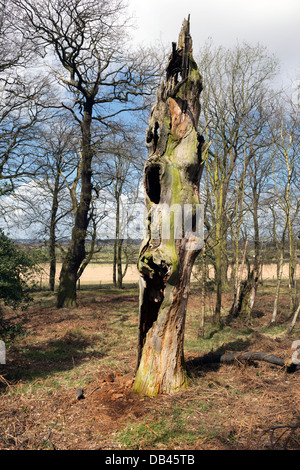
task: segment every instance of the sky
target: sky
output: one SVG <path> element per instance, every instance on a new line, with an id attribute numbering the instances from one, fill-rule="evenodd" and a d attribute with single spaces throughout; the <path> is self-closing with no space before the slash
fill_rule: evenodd
<path id="1" fill-rule="evenodd" d="M 284 85 L 300 78 L 300 58 L 299 54 L 300 36 L 300 0 L 208 0 L 204 1 L 198 0 L 128 0 L 130 10 L 135 16 L 137 25 L 134 35 L 134 41 L 145 46 L 160 40 L 166 44 L 176 41 L 184 18 L 190 14 L 191 34 L 193 41 L 193 46 L 195 53 L 210 37 L 216 46 L 221 45 L 230 47 L 239 42 L 245 41 L 253 45 L 259 43 L 267 48 L 279 58 L 281 66 L 280 77 Z"/>
<path id="2" fill-rule="evenodd" d="M 216 47 L 220 45 L 227 47 L 233 46 L 238 42 L 246 42 L 255 45 L 259 43 L 267 47 L 269 51 L 278 57 L 281 65 L 280 82 L 285 86 L 297 86 L 300 82 L 300 56 L 298 52 L 300 43 L 300 0 L 208 0 L 204 1 L 198 0 L 127 0 L 131 12 L 135 19 L 136 28 L 133 34 L 133 42 L 146 46 L 161 41 L 166 45 L 170 44 L 178 39 L 183 19 L 190 14 L 191 32 L 195 54 L 210 37 Z"/>

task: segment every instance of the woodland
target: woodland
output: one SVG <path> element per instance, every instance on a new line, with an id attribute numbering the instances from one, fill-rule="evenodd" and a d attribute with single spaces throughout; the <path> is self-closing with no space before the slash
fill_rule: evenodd
<path id="1" fill-rule="evenodd" d="M 198 50 L 192 45 L 193 18 L 184 18 L 172 45 L 133 46 L 129 35 L 134 25 L 124 0 L 0 0 L 0 347 L 0 450 L 45 450 L 300 450 L 299 372 L 300 368 L 300 299 L 299 295 L 300 221 L 299 153 L 300 147 L 299 90 L 278 87 L 279 60 L 260 44 L 239 43 L 228 49 L 209 40 Z M 200 237 L 195 235 L 198 206 L 202 213 Z M 167 219 L 172 230 L 167 238 L 162 232 Z"/>

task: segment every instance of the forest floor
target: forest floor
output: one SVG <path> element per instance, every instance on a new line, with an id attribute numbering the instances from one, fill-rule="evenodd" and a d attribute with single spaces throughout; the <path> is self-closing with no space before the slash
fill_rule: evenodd
<path id="1" fill-rule="evenodd" d="M 192 288 L 188 306 L 185 341 L 185 357 L 191 378 L 190 387 L 183 391 L 151 398 L 137 396 L 131 392 L 136 360 L 138 316 L 138 288 L 128 286 L 121 291 L 110 288 L 87 288 L 78 292 L 78 308 L 56 310 L 54 294 L 44 291 L 34 293 L 34 302 L 28 310 L 14 317 L 15 313 L 5 312 L 15 322 L 22 320 L 22 333 L 7 345 L 7 360 L 5 365 L 0 365 L 0 449 L 110 450 L 114 449 L 135 450 L 237 450 L 300 449 L 300 372 L 288 373 L 285 368 L 262 362 L 236 362 L 229 364 L 214 364 L 190 368 L 189 360 L 212 352 L 241 351 L 258 351 L 269 352 L 287 360 L 291 359 L 293 341 L 300 340 L 299 321 L 291 336 L 286 334 L 290 321 L 288 317 L 288 295 L 281 295 L 278 322 L 274 327 L 268 327 L 271 316 L 274 296 L 274 285 L 268 281 L 258 292 L 251 324 L 236 321 L 230 326 L 216 327 L 207 314 L 204 338 L 198 338 L 200 302 L 200 293 L 196 287 Z M 232 302 L 232 294 L 227 292 L 224 296 L 224 316 Z M 84 399 L 78 400 L 75 393 L 80 386 L 84 389 Z"/>

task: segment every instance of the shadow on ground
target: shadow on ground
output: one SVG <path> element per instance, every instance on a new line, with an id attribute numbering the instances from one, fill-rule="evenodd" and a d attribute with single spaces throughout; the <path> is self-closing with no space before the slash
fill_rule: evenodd
<path id="1" fill-rule="evenodd" d="M 228 352 L 234 352 L 245 351 L 250 347 L 251 343 L 250 339 L 244 340 L 240 339 L 223 345 L 217 349 L 207 354 L 192 358 L 186 362 L 186 366 L 190 374 L 196 377 L 202 375 L 204 370 L 207 372 L 209 370 L 217 370 L 223 365 L 218 360 L 222 355 Z"/>
<path id="2" fill-rule="evenodd" d="M 0 375 L 3 374 L 8 382 L 12 382 L 21 380 L 24 381 L 42 377 L 59 371 L 70 370 L 88 360 L 92 358 L 102 358 L 106 355 L 101 344 L 97 344 L 97 338 L 85 336 L 80 337 L 72 332 L 67 332 L 63 337 L 37 344 L 27 345 L 25 349 L 17 348 L 13 348 L 7 352 L 8 357 L 7 364 L 0 366 Z"/>

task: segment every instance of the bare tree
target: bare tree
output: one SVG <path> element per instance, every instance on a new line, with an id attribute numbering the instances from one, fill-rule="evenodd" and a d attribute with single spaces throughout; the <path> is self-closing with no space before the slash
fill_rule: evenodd
<path id="1" fill-rule="evenodd" d="M 271 122 L 271 126 L 274 144 L 273 162 L 273 175 L 276 206 L 273 205 L 273 219 L 278 218 L 278 213 L 281 213 L 283 217 L 283 229 L 281 237 L 281 245 L 279 250 L 279 262 L 277 290 L 274 305 L 274 309 L 271 322 L 274 322 L 276 318 L 278 298 L 283 265 L 283 259 L 286 237 L 288 240 L 289 262 L 289 289 L 290 313 L 292 314 L 298 305 L 295 275 L 296 267 L 296 235 L 298 228 L 297 224 L 298 220 L 300 205 L 298 181 L 298 176 L 299 166 L 298 159 L 300 147 L 299 132 L 299 103 L 293 103 L 290 101 L 282 100 L 279 104 L 278 111 Z M 274 238 L 276 239 L 279 226 L 274 226 Z"/>
<path id="2" fill-rule="evenodd" d="M 62 222 L 69 214 L 74 213 L 74 208 L 70 196 L 67 200 L 67 190 L 70 185 L 70 177 L 74 182 L 74 171 L 76 175 L 80 160 L 78 153 L 78 139 L 75 133 L 76 131 L 72 125 L 66 121 L 62 122 L 61 117 L 58 122 L 54 122 L 47 131 L 45 130 L 42 134 L 44 154 L 38 157 L 41 162 L 41 166 L 38 175 L 41 179 L 41 183 L 49 194 L 49 199 L 51 203 L 49 214 L 46 214 L 45 220 L 47 232 L 45 235 L 48 240 L 48 246 L 50 266 L 49 275 L 49 287 L 52 292 L 55 288 L 56 268 L 57 232 Z"/>
<path id="3" fill-rule="evenodd" d="M 36 168 L 32 164 L 31 152 L 35 145 L 35 130 L 38 123 L 45 119 L 45 114 L 43 110 L 44 96 L 50 97 L 49 78 L 45 75 L 41 76 L 39 71 L 34 70 L 31 59 L 35 56 L 33 47 L 26 40 L 22 31 L 18 31 L 19 19 L 15 17 L 16 9 L 11 1 L 0 1 L 0 132 L 0 193 L 7 193 L 13 190 L 17 183 L 17 178 L 34 174 Z"/>
<path id="4" fill-rule="evenodd" d="M 130 233 L 128 233 L 128 227 L 134 216 L 134 210 L 139 194 L 139 189 L 142 178 L 143 156 L 144 150 L 138 137 L 138 130 L 124 126 L 123 132 L 112 136 L 107 145 L 107 160 L 111 180 L 111 184 L 107 189 L 111 196 L 111 204 L 115 211 L 114 218 L 114 225 L 115 231 L 114 235 L 113 258 L 113 282 L 116 287 L 123 288 L 123 279 L 127 271 L 128 265 L 128 245 L 130 242 Z M 125 265 L 123 270 L 122 264 L 122 260 L 125 256 Z"/>
<path id="5" fill-rule="evenodd" d="M 27 29 L 28 38 L 32 39 L 44 53 L 55 55 L 52 65 L 57 81 L 66 90 L 63 106 L 70 111 L 80 127 L 81 145 L 80 198 L 76 213 L 70 246 L 62 266 L 57 302 L 57 307 L 70 306 L 76 304 L 76 280 L 78 271 L 85 257 L 85 240 L 90 218 L 90 212 L 92 196 L 92 166 L 94 151 L 92 136 L 93 119 L 108 126 L 125 110 L 141 108 L 143 104 L 141 99 L 134 103 L 134 98 L 141 96 L 146 85 L 151 85 L 150 75 L 153 79 L 153 64 L 149 64 L 146 54 L 132 55 L 126 49 L 126 37 L 128 30 L 128 21 L 125 15 L 125 6 L 123 0 L 37 0 L 14 0 L 14 4 L 18 6 Z"/>
<path id="6" fill-rule="evenodd" d="M 216 290 L 217 296 L 216 301 L 215 320 L 218 324 L 221 320 L 222 294 L 224 279 L 227 275 L 227 238 L 228 230 L 232 223 L 236 212 L 236 201 L 235 196 L 239 198 L 243 195 L 242 187 L 244 179 L 250 163 L 261 146 L 266 124 L 265 108 L 268 108 L 269 95 L 267 87 L 277 70 L 277 63 L 262 46 L 238 45 L 232 49 L 225 49 L 224 47 L 214 48 L 209 44 L 202 50 L 200 64 L 204 79 L 203 113 L 200 124 L 203 133 L 211 143 L 206 164 L 209 182 L 208 205 L 209 216 L 207 219 L 210 230 L 210 242 L 214 255 Z M 238 191 L 234 182 L 239 180 Z"/>
<path id="7" fill-rule="evenodd" d="M 272 197 L 272 201 L 268 204 L 270 204 L 270 210 L 272 214 L 272 226 L 273 242 L 275 246 L 276 250 L 277 258 L 277 271 L 276 288 L 272 315 L 271 319 L 270 324 L 275 323 L 277 318 L 279 297 L 281 284 L 282 280 L 284 261 L 284 255 L 286 243 L 287 223 L 287 219 L 284 215 L 282 218 L 282 214 L 278 207 L 277 199 Z M 280 230 L 282 232 L 279 234 Z"/>
<path id="8" fill-rule="evenodd" d="M 18 29 L 18 21 L 16 25 L 17 19 L 15 15 L 16 13 L 13 2 L 10 0 L 0 0 L 0 55 L 1 59 L 0 64 L 0 73 L 10 69 L 25 66 L 30 58 L 33 54 L 33 50 L 30 44 L 26 40 L 22 30 Z M 16 27 L 12 27 L 13 23 Z"/>

